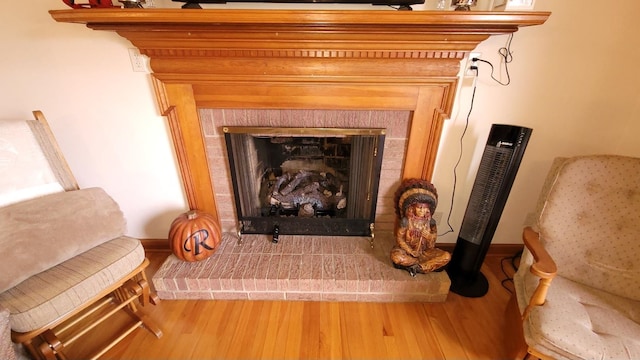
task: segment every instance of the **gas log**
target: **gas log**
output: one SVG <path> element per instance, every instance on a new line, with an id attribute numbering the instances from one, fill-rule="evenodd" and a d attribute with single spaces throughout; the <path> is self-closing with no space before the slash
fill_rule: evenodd
<path id="1" fill-rule="evenodd" d="M 315 216 L 319 213 L 322 214 L 327 212 L 332 213 L 346 208 L 346 195 L 343 190 L 343 186 L 336 176 L 329 172 L 324 172 L 305 170 L 300 170 L 296 173 L 286 172 L 282 175 L 276 177 L 272 171 L 267 177 L 276 181 L 269 181 L 268 189 L 267 202 L 272 206 L 281 207 L 286 210 L 297 209 L 298 211 L 297 216 L 310 217 Z"/>

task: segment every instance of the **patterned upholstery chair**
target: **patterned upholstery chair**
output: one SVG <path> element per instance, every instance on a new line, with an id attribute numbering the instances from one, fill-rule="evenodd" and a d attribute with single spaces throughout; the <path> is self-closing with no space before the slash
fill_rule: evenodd
<path id="1" fill-rule="evenodd" d="M 39 359 L 99 357 L 127 334 L 144 325 L 159 338 L 163 333 L 142 311 L 140 305 L 158 300 L 150 290 L 144 270 L 149 263 L 139 240 L 125 236 L 126 224 L 118 205 L 100 188 L 79 189 L 76 182 L 59 150 L 45 119 L 40 112 L 34 112 L 38 121 L 0 121 L 0 215 L 0 308 L 5 322 L 8 318 L 13 342 L 23 345 L 32 357 Z M 98 349 L 87 349 L 82 339 L 93 331 L 102 332 L 98 326 L 106 322 L 117 324 L 109 329 L 122 330 Z M 2 356 L 7 348 L 5 337 Z M 7 349 L 6 356 L 11 356 L 11 349 Z"/>
<path id="2" fill-rule="evenodd" d="M 556 160 L 544 187 L 539 205 L 538 225 L 524 229 L 523 239 L 526 247 L 519 269 L 514 278 L 517 304 L 523 319 L 522 329 L 529 353 L 539 358 L 576 359 L 640 359 L 640 159 L 620 156 L 598 155 Z"/>

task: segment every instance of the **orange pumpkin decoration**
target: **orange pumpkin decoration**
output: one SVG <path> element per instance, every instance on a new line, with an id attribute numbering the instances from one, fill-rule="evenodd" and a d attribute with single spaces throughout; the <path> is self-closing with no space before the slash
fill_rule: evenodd
<path id="1" fill-rule="evenodd" d="M 221 230 L 219 224 L 213 216 L 205 212 L 197 210 L 191 210 L 180 215 L 172 222 L 169 233 L 169 241 L 171 249 L 175 256 L 182 260 L 190 262 L 204 260 L 216 252 L 221 240 Z"/>

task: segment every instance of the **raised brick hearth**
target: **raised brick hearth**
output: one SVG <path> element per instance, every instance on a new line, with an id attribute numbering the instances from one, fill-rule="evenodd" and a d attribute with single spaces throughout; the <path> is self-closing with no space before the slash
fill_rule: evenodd
<path id="1" fill-rule="evenodd" d="M 389 251 L 394 243 L 392 233 L 376 234 L 374 249 L 370 247 L 369 237 L 332 237 L 280 236 L 279 244 L 273 244 L 267 235 L 243 235 L 243 245 L 237 245 L 237 239 L 231 233 L 224 233 L 221 245 L 217 252 L 207 260 L 193 263 L 183 262 L 171 254 L 152 279 L 161 299 L 228 299 L 279 300 L 342 301 L 386 302 L 406 302 L 413 301 L 436 302 L 445 301 L 450 287 L 450 281 L 445 272 L 418 275 L 414 279 L 406 272 L 393 268 L 389 259 Z"/>

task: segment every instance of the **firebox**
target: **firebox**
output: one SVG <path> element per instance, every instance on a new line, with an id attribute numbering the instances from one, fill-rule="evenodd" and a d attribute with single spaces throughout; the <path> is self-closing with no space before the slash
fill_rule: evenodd
<path id="1" fill-rule="evenodd" d="M 235 127 L 223 127 L 231 173 L 240 234 L 272 234 L 274 243 L 278 241 L 278 235 L 373 236 L 374 222 L 385 135 L 385 129 Z"/>

